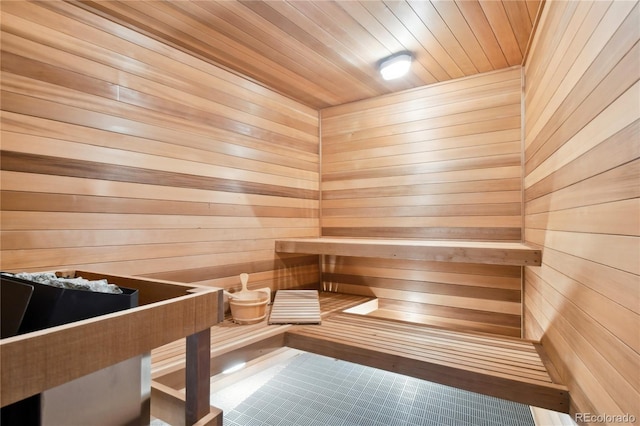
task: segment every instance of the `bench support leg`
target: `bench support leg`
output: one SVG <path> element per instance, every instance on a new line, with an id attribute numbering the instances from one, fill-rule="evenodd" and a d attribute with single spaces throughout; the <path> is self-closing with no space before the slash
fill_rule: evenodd
<path id="1" fill-rule="evenodd" d="M 211 331 L 208 327 L 207 329 L 186 337 L 186 392 L 185 425 L 192 425 L 196 423 L 210 412 L 210 343 L 211 339 L 210 335 Z"/>

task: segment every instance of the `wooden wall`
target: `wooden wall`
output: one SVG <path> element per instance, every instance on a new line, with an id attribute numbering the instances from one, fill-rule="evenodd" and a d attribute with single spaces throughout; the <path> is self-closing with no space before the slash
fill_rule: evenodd
<path id="1" fill-rule="evenodd" d="M 239 288 L 238 273 L 251 273 L 250 287 L 288 288 L 318 284 L 317 256 L 284 258 L 274 254 L 274 238 L 318 235 L 319 144 L 317 112 L 250 81 L 64 2 L 2 2 L 2 200 L 1 269 L 10 271 L 76 268 Z"/>
<path id="2" fill-rule="evenodd" d="M 321 110 L 322 165 L 321 227 L 323 236 L 520 241 L 522 220 L 521 175 L 521 67 L 516 67 Z M 521 315 L 521 268 L 513 267 L 333 257 L 325 256 L 323 283 L 329 289 L 379 296 L 382 310 L 377 314 L 393 316 L 400 310 L 404 319 L 411 315 L 416 321 L 458 328 L 479 330 L 519 336 Z"/>
<path id="3" fill-rule="evenodd" d="M 640 214 L 640 88 L 639 4 L 634 1 L 613 2 L 547 2 L 525 68 L 526 81 L 525 94 L 525 238 L 526 242 L 543 247 L 543 266 L 525 268 L 525 337 L 540 339 L 569 387 L 574 420 L 585 419 L 579 413 L 614 416 L 629 414 L 640 420 Z"/>

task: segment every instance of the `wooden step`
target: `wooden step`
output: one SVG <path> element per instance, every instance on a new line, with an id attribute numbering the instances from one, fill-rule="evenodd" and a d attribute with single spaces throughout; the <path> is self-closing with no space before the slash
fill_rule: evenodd
<path id="1" fill-rule="evenodd" d="M 413 324 L 344 313 L 338 313 L 323 319 L 322 325 L 297 326 L 289 329 L 285 335 L 285 344 L 290 347 L 410 376 L 466 390 L 561 412 L 569 412 L 568 389 L 552 379 L 545 364 L 542 348 L 538 343 L 526 340 L 475 333 L 456 332 L 417 324 Z"/>

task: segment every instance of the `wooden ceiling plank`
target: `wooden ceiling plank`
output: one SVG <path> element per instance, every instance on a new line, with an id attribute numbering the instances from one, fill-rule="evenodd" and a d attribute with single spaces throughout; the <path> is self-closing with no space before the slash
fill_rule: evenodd
<path id="1" fill-rule="evenodd" d="M 374 63 L 392 52 L 367 29 L 363 23 L 342 7 L 347 2 L 339 1 L 327 1 L 319 3 L 315 2 L 295 2 L 296 7 L 300 7 L 301 3 L 311 6 L 323 15 L 324 18 L 321 24 L 325 29 L 336 35 L 343 43 L 348 40 L 347 46 L 352 45 L 352 51 L 366 62 Z"/>
<path id="2" fill-rule="evenodd" d="M 378 41 L 387 50 L 383 53 L 387 55 L 401 50 L 405 47 L 376 19 L 360 2 L 352 1 L 339 1 L 335 3 L 350 16 L 354 21 L 359 22 L 362 27 L 370 34 L 372 38 Z"/>
<path id="3" fill-rule="evenodd" d="M 361 24 L 371 36 L 381 44 L 387 50 L 378 59 L 382 59 L 387 56 L 400 51 L 406 50 L 404 46 L 365 8 L 360 2 L 352 1 L 339 1 L 335 3 L 350 15 L 353 19 Z M 433 83 L 439 81 L 430 71 L 426 69 L 420 64 L 413 66 L 410 74 L 403 79 L 394 81 L 391 83 L 396 91 Z"/>
<path id="4" fill-rule="evenodd" d="M 493 31 L 496 35 L 499 44 L 504 53 L 508 63 L 512 66 L 521 64 L 522 60 L 522 53 L 505 9 L 503 1 L 485 0 L 480 0 L 480 5 Z"/>
<path id="5" fill-rule="evenodd" d="M 323 28 L 335 36 L 355 56 L 361 58 L 363 67 L 367 68 L 370 72 L 370 78 L 385 89 L 379 91 L 381 95 L 399 91 L 423 85 L 424 81 L 416 75 L 416 69 L 422 74 L 427 71 L 421 67 L 415 68 L 406 76 L 401 79 L 390 81 L 384 81 L 379 73 L 378 66 L 380 60 L 405 48 L 401 47 L 393 52 L 386 48 L 383 42 L 373 35 L 364 25 L 360 19 L 356 19 L 342 7 L 346 5 L 357 5 L 357 2 L 331 1 L 320 2 L 312 1 L 296 1 L 292 2 L 299 9 L 303 4 L 307 9 L 311 7 L 316 10 L 316 14 L 308 16 L 320 24 Z M 367 11 L 363 11 L 362 16 L 369 16 L 369 21 L 381 26 Z M 389 33 L 381 27 L 384 35 Z"/>
<path id="6" fill-rule="evenodd" d="M 415 57 L 415 64 L 411 66 L 413 72 L 419 72 L 419 64 L 439 81 L 451 79 L 448 73 L 439 61 L 432 56 L 431 52 L 427 51 L 403 24 L 381 0 L 360 2 L 379 23 L 386 28 L 389 33 L 400 42 L 404 50 L 411 51 Z"/>
<path id="7" fill-rule="evenodd" d="M 501 69 L 509 66 L 508 62 L 483 11 L 478 0 L 454 0 L 472 30 L 494 68 L 495 69 Z"/>
<path id="8" fill-rule="evenodd" d="M 252 1 L 243 3 L 281 28 L 307 48 L 314 54 L 319 54 L 326 58 L 325 65 L 329 70 L 341 68 L 335 65 L 341 63 L 339 55 L 332 49 L 341 49 L 341 46 L 332 39 L 324 34 L 322 29 L 315 24 L 288 3 L 282 2 L 271 2 Z M 367 77 L 354 69 L 356 76 L 346 73 L 342 73 L 339 92 L 337 94 L 345 98 L 343 102 L 347 102 L 347 98 L 353 97 L 360 99 L 377 95 L 376 91 L 366 85 Z"/>
<path id="9" fill-rule="evenodd" d="M 252 75 L 259 81 L 269 81 L 274 83 L 270 86 L 279 90 L 288 86 L 308 87 L 314 83 L 308 80 L 300 81 L 300 75 L 293 72 L 285 66 L 270 60 L 261 53 L 243 45 L 217 31 L 212 31 L 209 27 L 194 19 L 185 13 L 175 13 L 175 8 L 184 2 L 154 2 L 149 3 L 137 2 L 126 2 L 129 7 L 139 9 L 147 18 L 156 17 L 157 27 L 165 29 L 165 33 L 180 31 L 184 34 L 179 41 L 180 46 L 187 49 L 202 52 L 204 57 L 247 75 Z M 308 93 L 316 96 L 313 92 Z"/>
<path id="10" fill-rule="evenodd" d="M 141 33 L 139 42 L 147 46 L 152 39 L 178 51 L 195 69 L 204 70 L 200 60 L 220 66 L 218 77 L 228 82 L 231 75 L 242 77 L 255 93 L 271 89 L 316 110 L 474 74 L 520 65 L 542 0 L 365 0 L 355 1 L 333 0 L 234 1 L 162 0 L 129 1 L 71 0 L 62 3 L 89 11 L 118 25 L 109 24 L 108 31 L 133 43 L 137 42 L 124 29 Z M 377 65 L 384 57 L 402 51 L 411 51 L 415 57 L 410 74 L 402 79 L 384 82 L 377 73 Z M 94 17 L 91 24 L 106 28 L 100 19 Z M 151 50 L 159 54 L 163 50 L 154 45 Z M 79 15 L 66 8 L 66 16 Z M 55 9 L 60 6 L 44 6 Z"/>
<path id="11" fill-rule="evenodd" d="M 116 20 L 119 24 L 124 25 L 137 31 L 141 31 L 152 38 L 176 48 L 185 53 L 207 62 L 212 63 L 243 77 L 248 84 L 253 86 L 253 90 L 257 95 L 262 91 L 259 86 L 266 86 L 273 90 L 277 90 L 291 98 L 315 108 L 317 103 L 322 102 L 330 105 L 335 99 L 318 100 L 317 94 L 321 96 L 322 92 L 306 92 L 307 84 L 294 85 L 296 76 L 288 70 L 280 65 L 274 63 L 256 68 L 251 61 L 247 62 L 246 55 L 242 55 L 243 49 L 226 49 L 230 52 L 231 57 L 219 48 L 224 47 L 224 41 L 213 41 L 217 35 L 212 33 L 207 37 L 210 41 L 206 43 L 197 42 L 198 46 L 185 45 L 165 34 L 170 33 L 174 30 L 164 22 L 156 20 L 153 25 L 153 31 L 146 31 L 145 28 L 151 28 L 148 23 L 147 10 L 143 3 L 135 2 L 94 2 L 84 1 L 85 6 L 91 4 L 108 16 L 114 14 L 112 8 L 125 10 L 130 5 L 138 4 L 142 9 L 137 14 L 135 19 L 130 14 Z M 263 77 L 269 75 L 275 76 L 274 81 L 267 82 Z M 273 67 L 277 68 L 268 75 L 265 71 Z M 286 77 L 292 77 L 293 81 L 288 81 Z M 297 91 L 298 95 L 293 95 L 292 90 Z M 280 90 L 283 86 L 290 90 Z M 262 71 L 261 75 L 256 75 L 258 71 Z M 314 85 L 310 81 L 308 85 Z M 235 65 L 239 63 L 244 66 Z"/>
<path id="12" fill-rule="evenodd" d="M 390 92 L 390 85 L 383 80 L 377 70 L 376 63 L 381 56 L 375 53 L 376 49 L 372 49 L 372 45 L 380 45 L 376 41 L 372 42 L 370 34 L 362 30 L 361 26 L 339 8 L 335 7 L 335 2 L 327 2 L 320 4 L 310 1 L 294 1 L 289 3 L 319 27 L 321 37 L 316 37 L 322 40 L 331 41 L 330 47 L 340 56 L 341 62 L 351 65 L 349 72 L 353 74 L 353 66 L 365 73 L 371 84 L 380 94 Z M 362 77 L 360 72 L 358 76 L 354 74 L 357 78 Z M 340 64 L 336 63 L 336 69 Z"/>
<path id="13" fill-rule="evenodd" d="M 225 67 L 237 74 L 244 76 L 245 86 L 252 86 L 253 91 L 260 95 L 261 89 L 258 85 L 264 86 L 264 82 L 259 81 L 246 70 L 242 71 L 224 62 L 223 58 L 219 57 L 218 50 L 212 50 L 211 45 L 203 43 L 196 46 L 187 45 L 167 34 L 171 28 L 166 26 L 165 22 L 154 20 L 152 24 L 148 22 L 147 8 L 143 5 L 158 2 L 121 2 L 117 1 L 103 2 L 86 1 L 72 3 L 75 5 L 99 15 L 108 17 L 117 23 L 138 32 L 141 32 L 150 38 L 178 49 L 183 52 L 196 58 Z M 136 10 L 129 6 L 139 5 L 142 9 Z M 222 44 L 214 42 L 216 47 Z M 278 88 L 270 85 L 272 90 Z M 281 69 L 283 73 L 288 70 Z M 248 76 L 255 78 L 250 80 Z M 306 104 L 313 104 L 311 101 Z M 114 28 L 109 30 L 113 32 Z"/>
<path id="14" fill-rule="evenodd" d="M 203 24 L 220 33 L 276 63 L 285 66 L 288 70 L 296 75 L 306 77 L 298 84 L 312 93 L 321 93 L 325 91 L 327 86 L 331 86 L 339 75 L 332 75 L 328 77 L 319 72 L 323 67 L 319 56 L 304 54 L 304 49 L 276 26 L 270 25 L 260 17 L 235 2 L 173 2 L 174 7 L 182 9 L 196 19 L 200 19 Z M 291 85 L 292 83 L 289 79 L 286 84 Z M 338 98 L 326 96 L 335 100 Z M 234 9 L 225 9 L 229 6 Z M 286 44 L 286 48 L 281 47 Z"/>
<path id="15" fill-rule="evenodd" d="M 412 36 L 420 47 L 431 55 L 442 67 L 446 71 L 450 78 L 459 78 L 465 75 L 464 71 L 457 64 L 446 47 L 441 44 L 434 36 L 429 28 L 425 24 L 421 18 L 406 2 L 393 0 L 384 2 L 386 7 L 390 10 Z"/>
<path id="16" fill-rule="evenodd" d="M 201 85 L 200 81 L 194 80 L 190 81 L 181 76 L 181 79 L 172 79 L 174 87 L 177 83 L 182 90 L 189 92 L 197 96 L 207 99 L 214 99 L 218 102 L 230 107 L 244 112 L 255 113 L 263 117 L 267 117 L 276 122 L 282 123 L 298 129 L 305 129 L 310 132 L 315 132 L 314 128 L 317 128 L 317 124 L 305 116 L 300 116 L 300 114 L 293 115 L 290 109 L 286 108 L 281 112 L 282 105 L 273 105 L 263 106 L 254 101 L 238 100 L 238 96 L 233 96 L 235 85 L 220 84 L 213 87 Z"/>
<path id="17" fill-rule="evenodd" d="M 473 31 L 465 19 L 455 2 L 449 1 L 433 1 L 433 5 L 463 49 L 472 61 L 478 72 L 486 72 L 495 70 L 474 34 Z M 416 0 L 411 0 L 412 5 Z"/>
<path id="18" fill-rule="evenodd" d="M 470 75 L 477 74 L 478 70 L 469 57 L 446 23 L 435 8 L 431 1 L 422 1 L 408 0 L 408 4 L 430 32 L 435 40 L 439 42 L 462 71 L 464 75 Z"/>
<path id="19" fill-rule="evenodd" d="M 540 9 L 544 3 L 544 0 L 526 0 L 526 5 L 531 23 L 534 25 L 538 14 L 540 10 Z"/>
<path id="20" fill-rule="evenodd" d="M 526 3 L 520 2 L 514 2 L 508 1 L 503 3 L 506 12 L 509 20 L 511 22 L 511 26 L 521 51 L 521 55 L 526 51 L 529 39 L 532 29 L 532 20 L 530 19 Z"/>

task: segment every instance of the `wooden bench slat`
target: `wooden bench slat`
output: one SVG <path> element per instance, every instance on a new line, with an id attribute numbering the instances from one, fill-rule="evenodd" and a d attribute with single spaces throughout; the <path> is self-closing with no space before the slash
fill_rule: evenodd
<path id="1" fill-rule="evenodd" d="M 319 299 L 319 294 L 317 290 L 278 290 L 276 294 L 272 309 L 268 319 L 269 324 L 300 324 L 321 323 L 321 311 Z"/>
<path id="2" fill-rule="evenodd" d="M 512 365 L 508 365 L 497 363 L 492 363 L 478 359 L 472 359 L 467 357 L 441 353 L 432 353 L 425 357 L 423 353 L 415 353 L 405 350 L 398 350 L 397 346 L 391 347 L 373 346 L 361 339 L 354 339 L 348 343 L 361 347 L 383 352 L 391 353 L 409 359 L 462 368 L 471 371 L 481 371 L 485 374 L 506 375 L 509 377 L 548 383 L 552 383 L 544 372 L 537 371 L 531 371 Z M 324 338 L 323 340 L 339 343 L 345 340 Z"/>
<path id="3" fill-rule="evenodd" d="M 282 333 L 291 325 L 286 324 L 278 325 L 269 325 L 266 320 L 256 324 L 242 325 L 235 323 L 228 317 L 225 321 L 211 328 L 211 353 L 213 357 L 229 352 L 257 340 L 269 338 L 276 334 Z M 162 375 L 165 371 L 177 368 L 184 364 L 184 350 L 185 339 L 180 339 L 152 350 L 152 376 L 157 377 Z M 321 292 L 319 296 L 321 311 L 321 315 L 325 316 L 337 311 L 341 311 L 372 300 L 372 298 L 366 296 Z M 272 305 L 266 308 L 271 309 Z"/>
<path id="4" fill-rule="evenodd" d="M 521 350 L 530 349 L 530 341 L 523 339 L 505 336 L 498 336 L 469 332 L 452 337 L 450 330 L 429 325 L 424 325 L 425 329 L 431 334 L 436 335 L 441 335 L 447 338 L 454 338 L 466 341 L 477 341 L 482 343 L 489 342 L 494 346 L 508 348 L 512 347 Z M 375 317 L 359 316 L 352 316 L 349 320 L 354 323 L 366 325 L 368 324 L 375 326 L 381 320 L 386 322 L 386 329 L 394 329 L 402 332 L 403 330 L 411 332 L 414 328 L 422 326 L 418 324 L 384 319 Z M 535 354 L 534 350 L 530 351 Z"/>
<path id="5" fill-rule="evenodd" d="M 538 352 L 541 348 L 538 342 L 485 334 L 452 331 L 442 328 L 341 312 L 346 309 L 371 300 L 367 297 L 332 293 L 320 293 L 322 325 L 269 325 L 266 320 L 257 324 L 239 325 L 227 320 L 211 329 L 211 348 L 212 364 L 236 358 L 247 351 L 258 354 L 264 352 L 264 342 L 269 342 L 266 347 L 270 348 L 274 345 L 286 346 L 415 377 L 467 390 L 562 412 L 568 412 L 568 392 L 566 387 L 553 381 L 543 360 L 544 354 Z M 152 379 L 179 389 L 182 384 L 184 365 L 184 343 L 182 339 L 152 351 Z"/>
<path id="6" fill-rule="evenodd" d="M 451 344 L 445 340 L 436 341 L 429 339 L 425 340 L 413 336 L 401 335 L 394 333 L 386 333 L 378 331 L 374 332 L 357 328 L 335 327 L 337 328 L 324 327 L 316 332 L 309 330 L 304 331 L 310 335 L 317 334 L 329 336 L 334 334 L 339 338 L 345 338 L 349 336 L 371 340 L 378 338 L 388 344 L 392 343 L 401 345 L 407 348 L 417 348 L 423 351 L 436 351 L 461 355 L 475 359 L 482 359 L 489 360 L 493 362 L 525 366 L 529 369 L 536 369 L 542 371 L 546 371 L 539 357 L 535 358 L 529 357 L 525 358 L 517 356 L 517 352 L 506 353 L 500 354 L 490 350 L 485 350 L 478 347 L 467 347 L 457 344 Z"/>
<path id="7" fill-rule="evenodd" d="M 539 266 L 541 262 L 541 251 L 517 242 L 454 241 L 380 239 L 368 238 L 336 238 L 323 237 L 319 238 L 291 238 L 275 240 L 275 252 L 288 253 L 313 254 L 415 260 L 490 264 L 528 266 Z"/>
<path id="8" fill-rule="evenodd" d="M 475 348 L 466 349 L 458 345 L 451 345 L 444 341 L 435 342 L 428 340 L 423 340 L 418 337 L 383 332 L 379 330 L 357 329 L 359 328 L 334 326 L 337 321 L 327 320 L 321 330 L 311 328 L 293 331 L 310 336 L 316 336 L 326 340 L 352 342 L 383 350 L 393 351 L 404 356 L 439 362 L 455 362 L 462 366 L 473 368 L 482 368 L 489 372 L 508 372 L 515 376 L 553 383 L 540 359 L 523 361 L 507 356 L 495 356 L 492 352 L 482 351 Z"/>
<path id="9" fill-rule="evenodd" d="M 456 366 L 445 365 L 408 358 L 395 354 L 373 349 L 365 345 L 360 346 L 349 343 L 339 342 L 332 342 L 328 345 L 326 340 L 293 333 L 286 333 L 286 340 L 287 346 L 310 352 L 418 378 L 470 391 L 562 412 L 568 412 L 568 393 L 565 386 L 529 380 L 522 380 L 508 375 L 490 374 L 472 369 L 463 369 Z"/>
<path id="10" fill-rule="evenodd" d="M 422 345 L 437 345 L 440 347 L 447 347 L 458 353 L 466 353 L 473 357 L 480 354 L 487 357 L 492 357 L 498 360 L 507 360 L 507 362 L 514 362 L 544 371 L 545 369 L 542 363 L 533 343 L 525 342 L 527 344 L 516 347 L 504 347 L 487 344 L 487 342 L 483 342 L 477 338 L 465 340 L 461 340 L 459 336 L 442 334 L 430 335 L 430 330 L 427 326 L 413 325 L 422 331 L 419 337 L 410 331 L 403 332 L 396 330 L 379 330 L 374 327 L 370 333 L 376 333 L 382 335 L 390 335 L 390 339 L 400 335 L 403 342 L 415 342 Z M 363 333 L 368 329 L 361 325 L 345 324 L 340 324 L 340 332 L 343 333 L 351 327 L 354 327 L 356 334 Z M 327 332 L 325 327 L 321 333 Z"/>
<path id="11" fill-rule="evenodd" d="M 383 319 L 362 317 L 350 314 L 336 313 L 325 319 L 322 325 L 293 327 L 286 332 L 285 344 L 294 348 L 411 376 L 475 392 L 567 413 L 569 406 L 567 387 L 553 382 L 537 350 L 535 342 L 431 328 L 423 325 L 396 322 Z"/>
<path id="12" fill-rule="evenodd" d="M 355 335 L 370 335 L 374 338 L 385 338 L 391 340 L 399 340 L 403 343 L 408 344 L 412 343 L 423 346 L 427 345 L 436 346 L 471 354 L 476 354 L 501 359 L 516 360 L 521 363 L 528 363 L 534 365 L 542 365 L 539 357 L 536 352 L 532 344 L 526 348 L 526 352 L 519 352 L 514 349 L 495 348 L 488 345 L 473 343 L 457 342 L 454 334 L 451 339 L 447 339 L 446 336 L 439 337 L 428 336 L 428 330 L 418 326 L 417 331 L 425 334 L 421 335 L 402 333 L 395 331 L 390 331 L 345 324 L 340 324 L 335 328 L 338 335 L 343 334 L 348 330 L 353 330 Z M 332 323 L 329 323 L 321 330 L 316 331 L 321 334 L 328 333 Z M 314 330 L 307 330 L 310 334 Z"/>
<path id="13" fill-rule="evenodd" d="M 287 334 L 288 339 L 286 341 L 288 345 L 295 348 L 304 350 L 297 345 L 296 341 L 300 336 L 327 343 L 332 347 L 335 346 L 346 345 L 355 348 L 372 351 L 378 354 L 379 359 L 386 359 L 389 355 L 397 357 L 409 363 L 415 362 L 435 365 L 457 369 L 462 371 L 500 378 L 519 381 L 523 383 L 550 384 L 549 380 L 543 380 L 533 377 L 527 377 L 516 374 L 511 374 L 510 369 L 497 369 L 495 365 L 490 369 L 484 362 L 471 362 L 468 360 L 453 357 L 439 356 L 439 354 L 431 354 L 427 356 L 394 346 L 386 347 L 380 344 L 372 346 L 371 342 L 363 339 L 348 339 L 332 338 L 329 336 L 324 336 L 320 337 L 312 335 L 293 332 Z"/>

